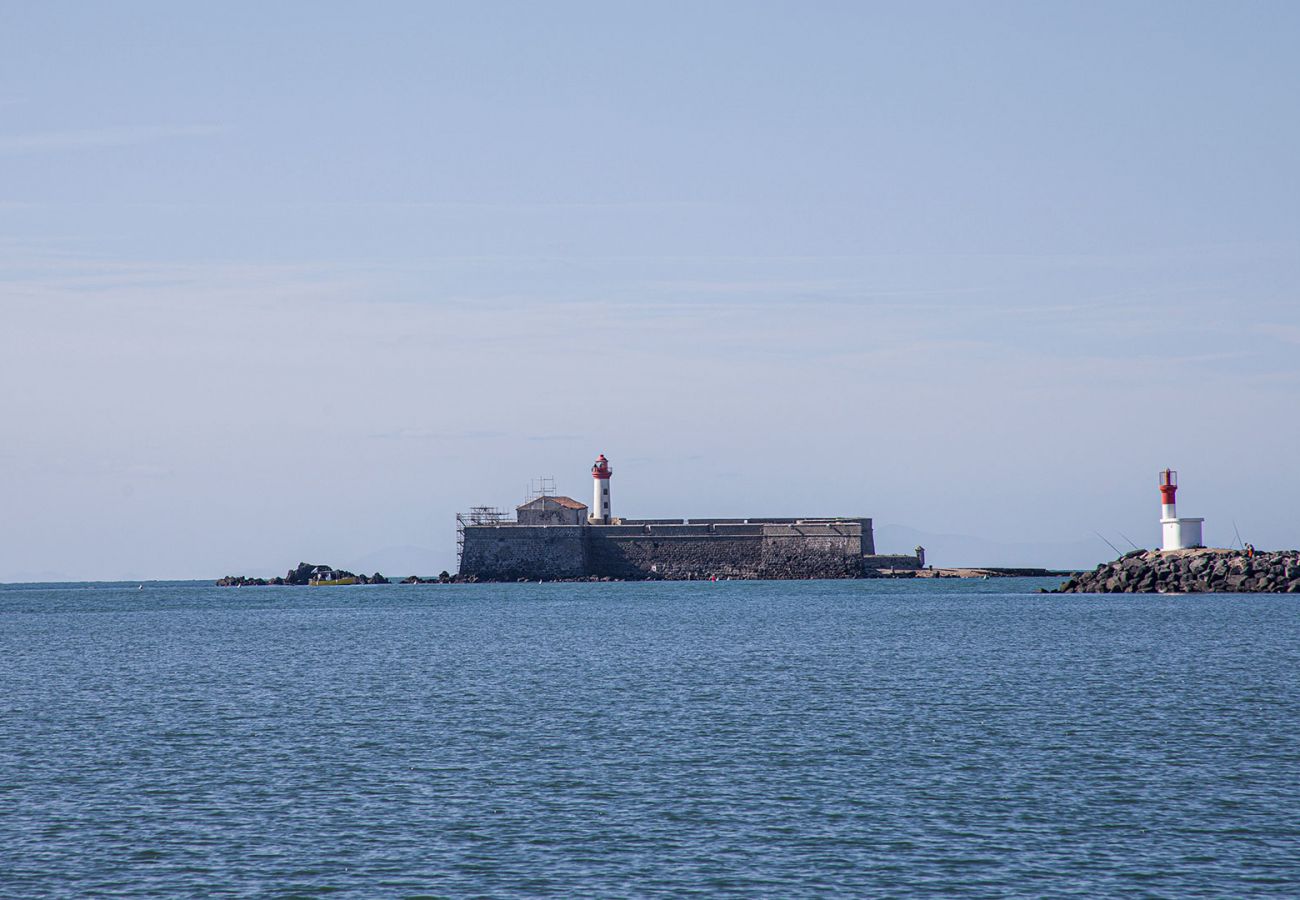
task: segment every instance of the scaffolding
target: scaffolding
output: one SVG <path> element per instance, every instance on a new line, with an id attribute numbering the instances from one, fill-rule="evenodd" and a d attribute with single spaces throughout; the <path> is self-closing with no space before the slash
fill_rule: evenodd
<path id="1" fill-rule="evenodd" d="M 473 506 L 468 513 L 456 513 L 456 540 L 457 570 L 461 569 L 464 551 L 465 535 L 466 526 L 491 525 L 498 525 L 505 522 L 505 512 L 499 508 L 490 506 Z"/>

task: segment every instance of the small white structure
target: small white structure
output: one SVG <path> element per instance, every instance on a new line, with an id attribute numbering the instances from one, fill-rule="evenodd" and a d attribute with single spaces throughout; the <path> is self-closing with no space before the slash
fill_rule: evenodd
<path id="1" fill-rule="evenodd" d="M 612 472 L 607 459 L 602 452 L 598 457 L 592 468 L 594 484 L 593 502 L 589 519 L 589 524 L 611 524 L 610 479 Z"/>
<path id="2" fill-rule="evenodd" d="M 1162 502 L 1162 550 L 1167 551 L 1203 547 L 1202 530 L 1204 518 L 1178 518 L 1176 511 L 1177 472 L 1168 468 L 1159 474 Z"/>

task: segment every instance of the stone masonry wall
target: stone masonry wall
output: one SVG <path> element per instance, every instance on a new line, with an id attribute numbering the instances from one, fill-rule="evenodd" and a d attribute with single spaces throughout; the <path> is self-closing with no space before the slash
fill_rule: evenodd
<path id="1" fill-rule="evenodd" d="M 756 577 L 762 566 L 762 536 L 721 536 L 710 534 L 679 534 L 624 536 L 594 533 L 589 536 L 589 563 L 593 575 L 633 579 L 652 577 L 671 579 L 722 577 Z"/>
<path id="2" fill-rule="evenodd" d="M 908 569 L 917 570 L 921 568 L 921 559 L 915 554 L 906 555 L 900 554 L 866 555 L 863 560 L 864 567 L 871 569 Z"/>
<path id="3" fill-rule="evenodd" d="M 858 577 L 862 575 L 863 529 L 859 523 L 845 524 L 819 524 L 763 525 L 762 562 L 758 576 L 766 578 L 837 578 Z"/>
<path id="4" fill-rule="evenodd" d="M 713 520 L 707 523 L 635 524 L 577 527 L 467 526 L 460 573 L 486 580 L 547 579 L 601 577 L 625 579 L 742 578 L 792 579 L 862 577 L 863 543 L 870 545 L 870 521 L 763 523 Z"/>
<path id="5" fill-rule="evenodd" d="M 474 575 L 483 580 L 552 579 L 581 577 L 588 574 L 585 533 L 587 526 L 524 527 L 510 526 L 470 526 L 465 529 L 465 540 L 460 569 L 461 575 Z"/>

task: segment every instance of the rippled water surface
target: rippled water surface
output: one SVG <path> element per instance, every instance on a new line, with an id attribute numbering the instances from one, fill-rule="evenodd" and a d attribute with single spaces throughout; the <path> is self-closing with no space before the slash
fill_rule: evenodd
<path id="1" fill-rule="evenodd" d="M 623 584 L 223 589 L 191 584 L 0 586 L 0 894 L 7 896 L 642 896 L 1225 897 L 1300 896 L 1300 597 L 1037 596 L 1035 580 L 993 581 Z"/>

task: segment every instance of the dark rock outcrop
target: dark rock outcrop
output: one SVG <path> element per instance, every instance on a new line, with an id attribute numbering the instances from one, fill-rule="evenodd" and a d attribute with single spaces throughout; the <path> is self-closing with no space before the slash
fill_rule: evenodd
<path id="1" fill-rule="evenodd" d="M 246 576 L 232 576 L 228 575 L 221 578 L 215 582 L 216 586 L 229 587 L 258 586 L 266 586 L 280 580 L 278 579 L 270 580 L 259 578 L 253 578 Z"/>
<path id="2" fill-rule="evenodd" d="M 1300 593 L 1300 551 L 1248 552 L 1224 549 L 1205 548 L 1164 552 L 1135 550 L 1097 568 L 1070 578 L 1059 589 L 1059 593 Z"/>
<path id="3" fill-rule="evenodd" d="M 305 585 L 309 583 L 311 572 L 318 566 L 305 562 L 300 562 L 298 566 L 288 572 L 284 579 L 284 583 L 290 585 Z"/>
<path id="4" fill-rule="evenodd" d="M 266 579 L 244 576 L 226 576 L 216 581 L 216 586 L 231 587 L 281 585 L 301 586 L 310 584 L 313 571 L 322 568 L 316 564 L 301 562 L 294 568 L 289 570 L 285 576 Z M 337 579 L 355 578 L 358 584 L 389 584 L 390 580 L 378 572 L 370 576 L 354 574 L 345 570 L 336 570 L 331 567 L 324 567 L 329 569 Z"/>

